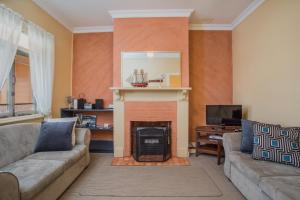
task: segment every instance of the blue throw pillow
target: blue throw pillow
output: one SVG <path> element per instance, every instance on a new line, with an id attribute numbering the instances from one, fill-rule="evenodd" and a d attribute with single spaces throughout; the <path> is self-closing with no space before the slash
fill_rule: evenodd
<path id="1" fill-rule="evenodd" d="M 254 159 L 270 161 L 291 165 L 298 167 L 300 167 L 300 152 L 299 143 L 300 129 L 290 128 L 284 128 L 258 123 L 254 125 L 254 147 L 252 156 Z"/>
<path id="2" fill-rule="evenodd" d="M 241 152 L 245 153 L 252 154 L 253 150 L 253 137 L 254 133 L 253 131 L 253 127 L 257 122 L 243 119 L 241 123 L 242 125 L 242 137 L 241 144 L 240 148 Z"/>
<path id="3" fill-rule="evenodd" d="M 72 132 L 74 124 L 74 122 L 42 122 L 40 133 L 34 152 L 55 151 L 67 151 L 72 149 Z"/>

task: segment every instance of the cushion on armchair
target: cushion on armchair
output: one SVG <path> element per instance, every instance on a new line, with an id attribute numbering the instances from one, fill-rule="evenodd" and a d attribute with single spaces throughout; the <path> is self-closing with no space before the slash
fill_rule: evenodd
<path id="1" fill-rule="evenodd" d="M 35 148 L 34 152 L 53 151 L 67 151 L 72 149 L 72 132 L 74 124 L 74 122 L 47 122 L 43 121 L 42 124 L 39 137 L 36 145 Z"/>
<path id="2" fill-rule="evenodd" d="M 254 147 L 252 156 L 254 159 L 270 161 L 291 165 L 298 167 L 300 167 L 300 154 L 299 141 L 300 129 L 294 128 L 283 128 L 276 126 L 274 126 L 258 123 L 254 125 Z"/>

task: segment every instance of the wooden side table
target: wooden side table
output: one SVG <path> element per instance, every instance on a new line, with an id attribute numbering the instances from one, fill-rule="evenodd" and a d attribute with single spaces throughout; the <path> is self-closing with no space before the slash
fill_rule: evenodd
<path id="1" fill-rule="evenodd" d="M 221 157 L 224 156 L 223 142 L 223 138 L 222 138 L 224 133 L 233 132 L 234 132 L 240 129 L 240 127 L 234 126 L 199 126 L 201 127 L 196 127 L 195 131 L 196 133 L 196 156 L 197 156 L 202 153 L 207 154 L 213 155 L 217 156 L 217 164 L 220 165 L 221 163 Z"/>

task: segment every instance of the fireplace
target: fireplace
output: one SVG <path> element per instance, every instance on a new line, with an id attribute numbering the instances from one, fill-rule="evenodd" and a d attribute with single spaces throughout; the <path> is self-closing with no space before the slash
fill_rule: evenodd
<path id="1" fill-rule="evenodd" d="M 139 122 L 135 121 L 131 123 L 132 143 L 132 154 L 135 160 L 141 162 L 162 162 L 168 160 L 171 156 L 171 121 L 149 122 Z"/>

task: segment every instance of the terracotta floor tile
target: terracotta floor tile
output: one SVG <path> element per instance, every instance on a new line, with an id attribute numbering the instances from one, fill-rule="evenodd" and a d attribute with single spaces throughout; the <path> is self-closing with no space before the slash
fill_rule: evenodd
<path id="1" fill-rule="evenodd" d="M 130 157 L 126 157 L 122 158 L 118 157 L 119 158 L 113 158 L 112 163 L 113 166 L 174 166 L 186 166 L 190 165 L 188 158 L 183 158 L 173 157 L 168 160 L 169 161 L 161 162 L 136 162 L 132 156 Z"/>

